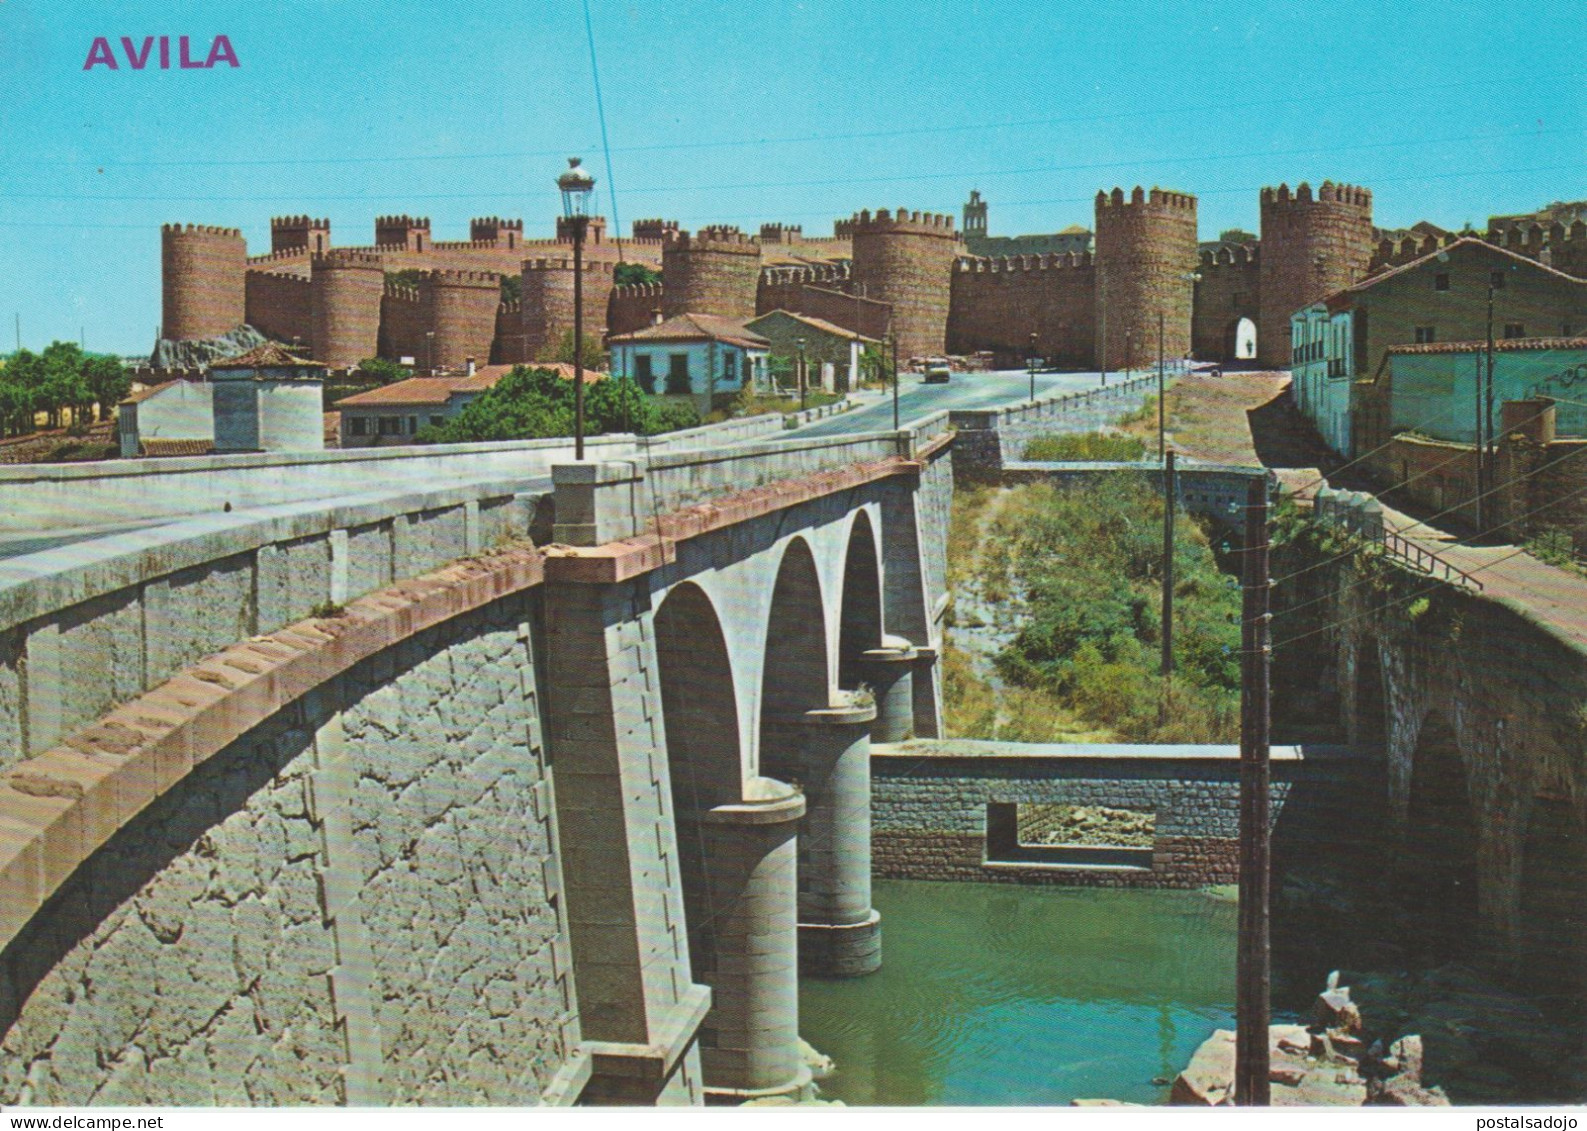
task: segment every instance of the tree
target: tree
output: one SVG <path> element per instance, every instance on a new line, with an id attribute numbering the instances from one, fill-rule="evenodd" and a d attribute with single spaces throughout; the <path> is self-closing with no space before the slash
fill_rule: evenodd
<path id="1" fill-rule="evenodd" d="M 586 333 L 583 340 L 582 363 L 587 370 L 606 369 L 609 365 L 609 357 L 601 338 L 597 335 Z M 572 330 L 568 330 L 563 335 L 556 348 L 540 360 L 571 364 L 575 363 L 574 352 L 574 335 Z"/>
<path id="2" fill-rule="evenodd" d="M 518 366 L 443 426 L 423 429 L 417 438 L 421 442 L 475 442 L 572 436 L 575 428 L 574 384 L 554 369 Z M 698 424 L 698 417 L 690 405 L 685 412 L 658 405 L 627 378 L 607 378 L 586 385 L 585 407 L 587 435 L 626 431 L 648 434 Z"/>
<path id="3" fill-rule="evenodd" d="M 83 374 L 89 392 L 97 406 L 97 419 L 101 421 L 107 419 L 110 407 L 118 402 L 130 392 L 132 380 L 130 375 L 118 359 L 107 356 L 89 356 L 84 363 Z"/>
<path id="4" fill-rule="evenodd" d="M 521 276 L 508 274 L 501 277 L 501 301 L 506 302 L 521 301 Z"/>
<path id="5" fill-rule="evenodd" d="M 362 360 L 358 366 L 358 372 L 365 379 L 384 386 L 413 376 L 413 370 L 396 362 L 382 358 L 374 357 Z"/>
<path id="6" fill-rule="evenodd" d="M 46 348 L 40 356 L 43 372 L 42 385 L 45 411 L 49 413 L 52 427 L 61 427 L 63 409 L 70 407 L 74 410 L 74 425 L 80 422 L 87 406 L 91 404 L 93 399 L 84 375 L 85 356 L 77 343 L 56 341 Z"/>
<path id="7" fill-rule="evenodd" d="M 662 280 L 662 273 L 644 264 L 623 262 L 616 265 L 614 272 L 614 284 L 621 285 L 659 284 Z"/>

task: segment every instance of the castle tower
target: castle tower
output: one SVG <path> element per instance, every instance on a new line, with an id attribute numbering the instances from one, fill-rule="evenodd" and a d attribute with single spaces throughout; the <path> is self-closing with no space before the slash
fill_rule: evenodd
<path id="1" fill-rule="evenodd" d="M 421 252 L 431 250 L 430 219 L 405 215 L 381 216 L 375 220 L 375 245 L 384 248 L 400 248 L 408 251 Z"/>
<path id="2" fill-rule="evenodd" d="M 521 311 L 525 360 L 542 360 L 560 347 L 563 340 L 574 328 L 574 272 L 572 260 L 569 256 L 526 260 L 523 264 L 521 280 Z M 614 281 L 612 264 L 586 260 L 583 265 L 583 321 L 586 335 L 597 335 L 605 328 Z"/>
<path id="3" fill-rule="evenodd" d="M 332 249 L 330 220 L 298 216 L 273 217 L 271 221 L 271 253 L 300 250 L 313 254 L 322 254 Z"/>
<path id="4" fill-rule="evenodd" d="M 384 272 L 381 259 L 375 255 L 343 251 L 316 257 L 312 260 L 310 287 L 311 341 L 314 359 L 334 369 L 350 368 L 377 354 L 382 300 L 385 290 Z"/>
<path id="5" fill-rule="evenodd" d="M 967 241 L 973 238 L 986 238 L 988 230 L 988 207 L 978 190 L 972 190 L 969 199 L 963 207 L 962 224 L 964 236 Z"/>
<path id="6" fill-rule="evenodd" d="M 1182 357 L 1191 349 L 1194 272 L 1198 264 L 1197 201 L 1193 195 L 1152 188 L 1149 194 L 1137 185 L 1127 201 L 1121 188 L 1098 193 L 1095 202 L 1095 248 L 1097 309 L 1096 354 L 1098 363 L 1111 370 L 1157 358 L 1159 315 L 1163 315 L 1163 351 L 1166 358 Z"/>
<path id="7" fill-rule="evenodd" d="M 759 242 L 763 244 L 781 244 L 796 243 L 802 240 L 802 225 L 791 225 L 778 222 L 762 224 L 759 231 Z"/>
<path id="8" fill-rule="evenodd" d="M 632 237 L 636 240 L 651 242 L 661 242 L 680 229 L 678 221 L 658 218 L 649 218 L 632 222 Z"/>
<path id="9" fill-rule="evenodd" d="M 1273 368 L 1288 368 L 1291 363 L 1290 318 L 1297 310 L 1365 277 L 1374 249 L 1370 190 L 1325 181 L 1315 199 L 1310 186 L 1302 181 L 1292 195 L 1287 185 L 1261 189 L 1260 312 L 1257 340 L 1258 363 Z"/>
<path id="10" fill-rule="evenodd" d="M 586 246 L 604 243 L 606 238 L 606 219 L 600 216 L 588 217 L 584 241 Z M 558 216 L 556 222 L 556 238 L 558 242 L 573 244 L 573 229 L 571 220 L 563 216 Z"/>
<path id="11" fill-rule="evenodd" d="M 863 297 L 892 304 L 892 328 L 901 358 L 939 355 L 945 350 L 954 262 L 965 251 L 951 216 L 900 210 L 895 213 L 862 211 L 851 222 L 854 286 Z"/>
<path id="12" fill-rule="evenodd" d="M 483 362 L 490 357 L 501 293 L 499 276 L 488 272 L 453 270 L 427 271 L 419 280 L 420 301 L 433 337 L 426 342 L 433 355 L 429 362 L 436 368 L 461 369 L 469 356 Z"/>
<path id="13" fill-rule="evenodd" d="M 500 247 L 510 251 L 521 247 L 523 240 L 523 221 L 519 219 L 505 219 L 494 217 L 473 218 L 470 223 L 470 240 L 474 242 L 488 241 L 496 243 Z"/>
<path id="14" fill-rule="evenodd" d="M 162 226 L 162 337 L 171 340 L 201 339 L 228 333 L 246 320 L 247 245 L 238 228 L 170 224 Z"/>
<path id="15" fill-rule="evenodd" d="M 707 227 L 694 234 L 679 231 L 663 247 L 663 315 L 668 318 L 691 312 L 745 320 L 755 317 L 762 254 L 760 245 L 735 228 Z"/>

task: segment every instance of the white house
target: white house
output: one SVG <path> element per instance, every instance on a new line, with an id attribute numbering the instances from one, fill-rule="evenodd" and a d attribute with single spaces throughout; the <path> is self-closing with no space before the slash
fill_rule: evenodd
<path id="1" fill-rule="evenodd" d="M 208 381 L 177 379 L 141 388 L 119 402 L 117 415 L 120 453 L 124 459 L 145 456 L 205 454 L 214 448 L 213 387 Z"/>
<path id="2" fill-rule="evenodd" d="M 633 378 L 646 393 L 693 396 L 705 412 L 715 397 L 738 392 L 746 384 L 764 388 L 767 380 L 766 367 L 770 340 L 746 328 L 742 321 L 712 315 L 685 313 L 629 333 L 609 337 L 613 375 Z"/>
<path id="3" fill-rule="evenodd" d="M 220 452 L 283 451 L 316 451 L 324 448 L 323 382 L 326 366 L 318 362 L 296 358 L 279 346 L 269 342 L 240 356 L 211 364 L 209 374 L 213 392 L 215 451 Z"/>
<path id="4" fill-rule="evenodd" d="M 1300 412 L 1311 421 L 1331 450 L 1343 456 L 1351 454 L 1351 386 L 1355 376 L 1353 314 L 1349 308 L 1338 309 L 1325 300 L 1305 307 L 1293 314 L 1291 320 L 1292 346 L 1292 398 Z"/>

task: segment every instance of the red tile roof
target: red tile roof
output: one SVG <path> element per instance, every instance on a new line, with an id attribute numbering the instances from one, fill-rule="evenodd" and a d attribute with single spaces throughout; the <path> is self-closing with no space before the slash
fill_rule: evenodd
<path id="1" fill-rule="evenodd" d="M 630 333 L 612 336 L 608 341 L 615 343 L 717 341 L 752 349 L 764 349 L 770 346 L 769 340 L 747 329 L 743 321 L 707 314 L 685 313 Z"/>
<path id="2" fill-rule="evenodd" d="M 210 454 L 214 451 L 214 441 L 209 439 L 170 439 L 148 438 L 140 441 L 139 448 L 141 455 L 147 457 L 171 457 L 205 455 Z"/>
<path id="3" fill-rule="evenodd" d="M 168 381 L 157 383 L 132 392 L 118 403 L 122 405 L 131 405 L 143 402 L 180 383 L 180 379 L 174 379 Z"/>
<path id="4" fill-rule="evenodd" d="M 306 368 L 323 369 L 327 368 L 323 363 L 296 357 L 276 343 L 267 342 L 238 356 L 211 363 L 209 369 L 216 370 L 283 368 Z"/>
<path id="5" fill-rule="evenodd" d="M 1496 255 L 1510 259 L 1541 272 L 1587 287 L 1587 281 L 1501 247 L 1479 237 L 1465 236 L 1403 264 L 1369 277 L 1327 296 L 1320 301 L 1334 311 L 1348 304 L 1350 296 L 1374 287 L 1387 280 L 1412 271 L 1441 256 L 1446 257 L 1457 250 L 1475 245 Z"/>
<path id="6" fill-rule="evenodd" d="M 781 314 L 809 326 L 813 329 L 848 340 L 857 340 L 874 343 L 878 340 L 820 318 L 779 309 L 751 320 L 744 325 L 750 327 L 773 314 Z"/>
<path id="7" fill-rule="evenodd" d="M 510 364 L 479 366 L 472 376 L 460 373 L 410 378 L 342 398 L 335 403 L 336 409 L 390 406 L 425 406 L 446 404 L 454 394 L 486 391 L 494 386 L 517 366 Z M 529 363 L 526 367 L 551 369 L 567 380 L 573 380 L 574 366 L 568 363 Z M 586 386 L 606 377 L 606 372 L 585 367 L 584 378 Z"/>

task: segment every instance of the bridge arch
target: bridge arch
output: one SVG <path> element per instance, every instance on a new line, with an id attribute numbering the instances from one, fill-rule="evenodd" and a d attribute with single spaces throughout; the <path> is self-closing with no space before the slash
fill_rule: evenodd
<path id="1" fill-rule="evenodd" d="M 805 712 L 828 707 L 832 695 L 825 602 L 815 558 L 808 541 L 797 536 L 788 542 L 781 558 L 767 616 L 761 686 L 759 725 L 759 767 L 762 774 L 786 781 L 801 779 L 798 767 Z"/>
<path id="2" fill-rule="evenodd" d="M 863 509 L 856 513 L 850 527 L 843 563 L 839 612 L 838 679 L 840 687 L 851 690 L 866 680 L 863 660 L 864 652 L 883 646 L 883 592 L 879 553 L 875 531 L 869 514 Z"/>
<path id="3" fill-rule="evenodd" d="M 1434 709 L 1424 718 L 1412 757 L 1408 802 L 1402 842 L 1399 907 L 1408 915 L 1415 934 L 1408 939 L 1412 948 L 1431 960 L 1444 961 L 1465 953 L 1478 923 L 1478 859 L 1479 831 L 1468 783 L 1468 775 L 1453 726 L 1440 710 Z"/>

